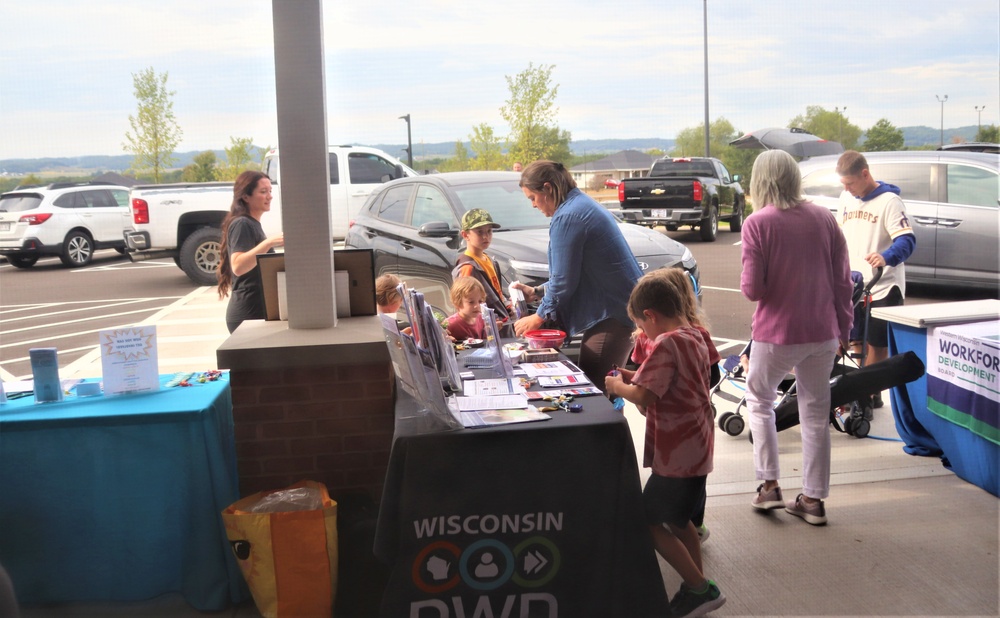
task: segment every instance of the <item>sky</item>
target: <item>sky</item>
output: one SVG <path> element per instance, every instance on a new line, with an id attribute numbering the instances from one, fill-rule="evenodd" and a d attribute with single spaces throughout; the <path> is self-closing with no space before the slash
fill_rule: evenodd
<path id="1" fill-rule="evenodd" d="M 398 117 L 410 113 L 415 156 L 421 144 L 467 140 L 474 126 L 487 122 L 500 137 L 509 131 L 499 112 L 509 95 L 506 80 L 533 65 L 553 65 L 552 82 L 558 86 L 556 123 L 576 140 L 651 137 L 671 139 L 682 129 L 698 126 L 704 119 L 703 0 L 564 0 L 491 2 L 444 0 L 353 2 L 323 1 L 328 139 L 333 144 L 406 144 L 406 123 Z M 0 22 L 6 25 L 0 50 L 0 159 L 124 154 L 122 144 L 136 106 L 132 76 L 145 68 L 167 73 L 177 121 L 184 134 L 178 152 L 226 148 L 232 137 L 251 138 L 257 146 L 277 146 L 271 2 L 263 0 L 8 0 L 0 3 Z M 943 95 L 944 128 L 1000 122 L 1000 4 L 995 0 L 820 0 L 707 0 L 710 120 L 725 117 L 740 131 L 785 125 L 811 105 L 843 110 L 847 120 L 865 130 L 883 117 L 895 125 L 940 127 Z"/>

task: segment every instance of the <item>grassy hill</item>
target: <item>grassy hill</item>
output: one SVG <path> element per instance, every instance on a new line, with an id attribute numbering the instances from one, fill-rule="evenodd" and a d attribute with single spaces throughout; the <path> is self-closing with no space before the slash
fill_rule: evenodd
<path id="1" fill-rule="evenodd" d="M 92 156 L 0 160 L 0 175 L 21 176 L 32 173 L 43 176 L 78 176 L 111 171 L 123 172 L 128 169 L 132 161 L 132 155 Z M 628 139 L 601 139 L 572 141 L 570 146 L 574 155 L 608 154 L 628 149 L 645 150 L 656 148 L 668 152 L 674 145 L 674 139 L 656 138 L 632 138 Z M 906 148 L 919 148 L 939 145 L 941 130 L 925 126 L 901 127 Z M 446 157 L 454 153 L 455 146 L 453 142 L 417 143 L 413 144 L 414 154 L 416 159 Z M 973 141 L 978 129 L 976 125 L 945 129 L 945 142 L 949 143 L 957 139 L 964 141 Z M 406 144 L 359 144 L 378 148 L 393 156 L 403 158 Z M 194 157 L 203 151 L 176 152 L 176 168 L 182 168 L 192 163 Z M 216 158 L 221 161 L 225 159 L 225 150 L 215 150 Z M 464 145 L 469 149 L 469 142 Z"/>

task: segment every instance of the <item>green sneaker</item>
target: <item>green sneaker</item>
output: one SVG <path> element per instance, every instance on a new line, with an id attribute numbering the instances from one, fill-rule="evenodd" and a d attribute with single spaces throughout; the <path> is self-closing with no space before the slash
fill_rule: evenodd
<path id="1" fill-rule="evenodd" d="M 708 584 L 707 589 L 699 593 L 694 592 L 691 588 L 683 585 L 669 605 L 674 618 L 692 618 L 704 615 L 719 608 L 726 603 L 726 599 L 714 581 L 707 580 Z"/>
<path id="2" fill-rule="evenodd" d="M 696 527 L 699 539 L 702 544 L 706 542 L 710 535 L 710 531 L 705 524 L 701 524 L 703 525 Z"/>

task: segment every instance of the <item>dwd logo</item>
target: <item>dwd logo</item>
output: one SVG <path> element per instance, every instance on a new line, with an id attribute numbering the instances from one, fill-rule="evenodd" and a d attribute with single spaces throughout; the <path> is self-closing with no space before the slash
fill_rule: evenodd
<path id="1" fill-rule="evenodd" d="M 436 541 L 426 546 L 415 558 L 412 568 L 412 578 L 415 585 L 421 590 L 429 594 L 439 594 L 455 588 L 461 583 L 472 591 L 487 592 L 493 590 L 511 581 L 523 588 L 539 588 L 553 579 L 560 569 L 561 555 L 556 545 L 544 537 L 536 536 L 525 540 L 512 549 L 505 544 L 493 539 L 481 539 L 470 545 L 463 551 L 453 543 L 446 541 Z"/>

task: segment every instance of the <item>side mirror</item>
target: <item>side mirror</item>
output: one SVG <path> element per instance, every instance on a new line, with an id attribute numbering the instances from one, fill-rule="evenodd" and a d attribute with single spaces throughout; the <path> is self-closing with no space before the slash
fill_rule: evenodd
<path id="1" fill-rule="evenodd" d="M 742 180 L 742 176 L 739 174 L 735 174 L 732 179 L 734 183 L 735 182 L 741 182 Z"/>
<path id="2" fill-rule="evenodd" d="M 394 167 L 394 178 L 398 179 L 405 177 L 403 166 L 400 164 L 396 164 Z"/>
<path id="3" fill-rule="evenodd" d="M 418 229 L 418 235 L 422 237 L 437 238 L 454 238 L 458 236 L 458 230 L 452 228 L 447 222 L 441 221 L 433 221 L 421 225 Z"/>

